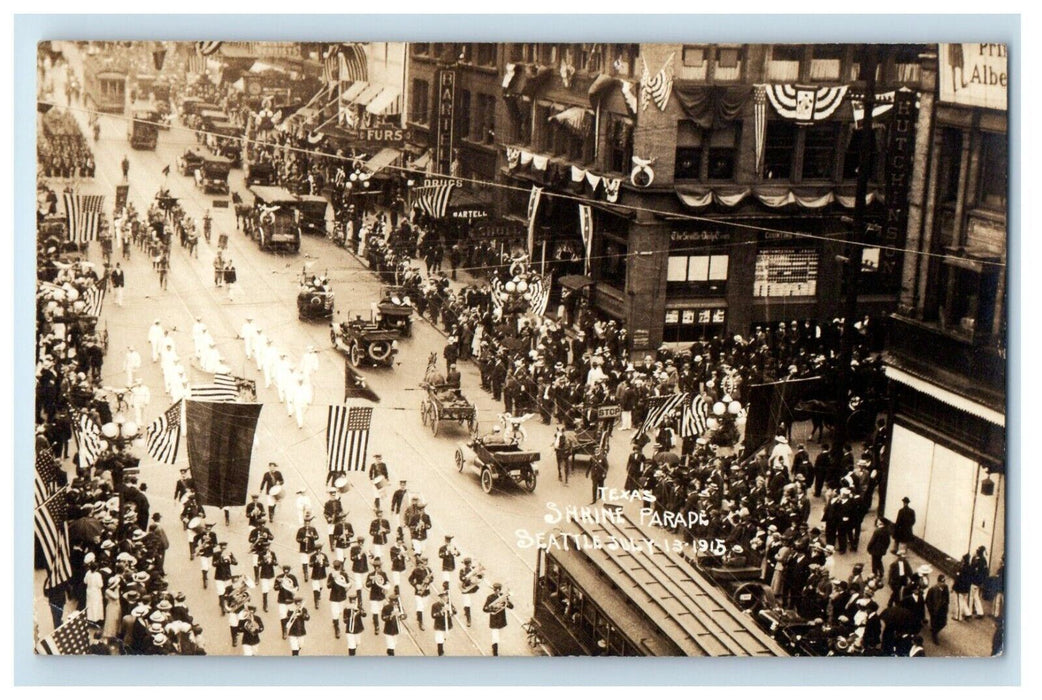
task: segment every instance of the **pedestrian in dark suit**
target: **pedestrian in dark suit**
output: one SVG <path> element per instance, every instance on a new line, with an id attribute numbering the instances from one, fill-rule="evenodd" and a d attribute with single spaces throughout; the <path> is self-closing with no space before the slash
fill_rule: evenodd
<path id="1" fill-rule="evenodd" d="M 938 635 L 947 624 L 950 600 L 950 592 L 944 575 L 938 575 L 936 584 L 928 589 L 926 596 L 926 606 L 929 613 L 931 633 L 934 644 L 938 644 Z"/>
<path id="2" fill-rule="evenodd" d="M 905 496 L 902 500 L 904 505 L 898 512 L 894 522 L 894 530 L 893 535 L 894 543 L 892 553 L 896 553 L 898 547 L 911 541 L 913 536 L 912 532 L 916 519 L 915 511 L 909 507 L 910 499 Z"/>
<path id="3" fill-rule="evenodd" d="M 876 526 L 871 536 L 867 546 L 867 550 L 871 558 L 871 565 L 873 575 L 881 578 L 884 574 L 883 557 L 887 552 L 891 539 L 888 528 L 883 520 L 876 518 Z"/>

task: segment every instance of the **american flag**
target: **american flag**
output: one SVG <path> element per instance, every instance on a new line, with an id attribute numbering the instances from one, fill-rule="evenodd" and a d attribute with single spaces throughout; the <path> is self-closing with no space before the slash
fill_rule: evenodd
<path id="1" fill-rule="evenodd" d="M 660 111 L 664 111 L 673 86 L 673 62 L 675 54 L 670 54 L 660 71 L 651 78 L 646 62 L 642 56 L 643 70 L 641 80 L 641 105 L 642 111 L 646 110 L 649 102 L 653 100 Z"/>
<path id="2" fill-rule="evenodd" d="M 57 492 L 34 510 L 34 532 L 44 554 L 47 571 L 45 587 L 49 589 L 67 582 L 72 577 L 72 571 L 67 523 L 68 507 L 65 487 Z"/>
<path id="3" fill-rule="evenodd" d="M 331 47 L 323 60 L 322 82 L 331 87 L 337 82 L 338 78 L 339 54 L 336 47 Z"/>
<path id="4" fill-rule="evenodd" d="M 221 41 L 196 41 L 196 47 L 197 53 L 204 56 L 208 56 L 214 53 L 219 49 L 223 42 Z"/>
<path id="5" fill-rule="evenodd" d="M 680 430 L 680 436 L 683 438 L 700 436 L 708 430 L 709 404 L 700 393 L 691 402 L 684 404 Z"/>
<path id="6" fill-rule="evenodd" d="M 77 611 L 50 635 L 39 642 L 35 648 L 36 654 L 49 655 L 86 655 L 90 642 L 90 626 L 84 611 Z"/>
<path id="7" fill-rule="evenodd" d="M 181 423 L 182 401 L 178 400 L 146 428 L 146 447 L 149 455 L 159 462 L 172 465 L 176 462 L 181 434 Z"/>
<path id="8" fill-rule="evenodd" d="M 99 282 L 98 282 L 87 288 L 84 294 L 85 312 L 88 316 L 99 317 L 101 312 L 103 300 L 105 295 L 105 287 Z"/>
<path id="9" fill-rule="evenodd" d="M 671 413 L 681 408 L 690 396 L 686 393 L 649 397 L 649 403 L 648 412 L 639 432 L 643 434 L 659 427 Z"/>
<path id="10" fill-rule="evenodd" d="M 533 277 L 530 286 L 532 297 L 530 304 L 530 310 L 532 314 L 542 316 L 545 312 L 548 303 L 551 284 L 551 275 L 549 274 L 537 278 Z"/>
<path id="11" fill-rule="evenodd" d="M 441 219 L 445 217 L 450 197 L 455 184 L 451 183 L 440 183 L 414 188 L 414 205 L 419 207 L 421 211 L 436 219 Z"/>
<path id="12" fill-rule="evenodd" d="M 328 414 L 326 430 L 327 468 L 329 472 L 364 471 L 373 409 L 369 407 L 353 407 L 330 405 Z"/>
<path id="13" fill-rule="evenodd" d="M 80 415 L 74 427 L 74 433 L 79 451 L 80 465 L 86 467 L 92 466 L 102 452 L 101 443 L 101 433 L 98 424 L 86 413 Z"/>
<path id="14" fill-rule="evenodd" d="M 338 59 L 338 80 L 342 82 L 349 82 L 368 81 L 367 60 L 364 46 L 356 43 L 342 44 L 337 55 Z"/>
<path id="15" fill-rule="evenodd" d="M 64 198 L 69 240 L 78 243 L 96 240 L 98 239 L 104 201 L 104 195 L 78 195 L 66 192 Z"/>
<path id="16" fill-rule="evenodd" d="M 186 72 L 200 75 L 204 74 L 206 70 L 207 60 L 205 56 L 197 52 L 191 53 L 186 57 Z"/>
<path id="17" fill-rule="evenodd" d="M 231 402 L 235 401 L 240 397 L 236 378 L 226 373 L 214 373 L 212 383 L 191 385 L 191 398 L 206 401 Z"/>
<path id="18" fill-rule="evenodd" d="M 47 488 L 49 493 L 51 487 L 57 483 L 60 475 L 60 467 L 53 453 L 48 444 L 48 446 L 37 449 L 35 464 L 37 473 Z"/>

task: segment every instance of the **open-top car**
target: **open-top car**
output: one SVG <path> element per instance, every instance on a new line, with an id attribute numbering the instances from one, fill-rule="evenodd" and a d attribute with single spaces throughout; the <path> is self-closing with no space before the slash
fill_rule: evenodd
<path id="1" fill-rule="evenodd" d="M 398 332 L 382 329 L 375 323 L 365 320 L 360 315 L 347 322 L 334 321 L 331 325 L 330 336 L 333 347 L 346 354 L 353 366 L 360 367 L 366 364 L 391 367 L 398 350 Z"/>
<path id="2" fill-rule="evenodd" d="M 177 157 L 177 169 L 183 175 L 194 177 L 196 170 L 201 167 L 205 157 L 200 152 L 193 148 L 188 148 L 182 155 Z"/>
<path id="3" fill-rule="evenodd" d="M 402 337 L 411 337 L 411 318 L 413 311 L 413 307 L 405 289 L 399 286 L 388 286 L 383 289 L 382 299 L 377 303 L 377 322 L 381 328 L 398 331 Z"/>
<path id="4" fill-rule="evenodd" d="M 540 452 L 523 450 L 518 445 L 494 441 L 494 435 L 483 438 L 477 437 L 466 443 L 460 443 L 455 453 L 455 460 L 458 471 L 463 472 L 466 466 L 470 466 L 478 473 L 482 490 L 488 495 L 497 484 L 510 482 L 532 493 L 536 487 L 538 471 L 536 464 L 540 458 Z"/>
<path id="5" fill-rule="evenodd" d="M 324 277 L 304 274 L 299 287 L 297 298 L 298 318 L 302 320 L 327 319 L 333 317 L 334 303 L 334 294 Z"/>
<path id="6" fill-rule="evenodd" d="M 228 194 L 229 190 L 228 177 L 233 163 L 228 159 L 218 155 L 206 155 L 195 174 L 197 185 L 206 193 L 213 193 Z"/>

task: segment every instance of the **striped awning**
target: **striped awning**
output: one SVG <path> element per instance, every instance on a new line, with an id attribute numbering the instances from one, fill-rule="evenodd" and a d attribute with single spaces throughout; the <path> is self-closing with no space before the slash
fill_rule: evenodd
<path id="1" fill-rule="evenodd" d="M 396 88 L 387 86 L 383 88 L 382 92 L 370 101 L 366 107 L 367 112 L 375 115 L 387 113 L 393 114 L 400 113 L 400 108 L 397 103 L 400 96 L 400 91 Z"/>
<path id="2" fill-rule="evenodd" d="M 354 103 L 361 106 L 366 106 L 383 90 L 383 86 L 369 84 L 353 101 Z"/>
<path id="3" fill-rule="evenodd" d="M 369 85 L 369 83 L 365 81 L 355 81 L 341 93 L 341 99 L 347 102 L 351 102 L 355 100 L 361 92 L 365 90 Z"/>
<path id="4" fill-rule="evenodd" d="M 364 164 L 364 168 L 373 174 L 375 174 L 390 164 L 400 156 L 401 152 L 396 149 L 390 148 L 384 148 L 371 158 Z"/>
<path id="5" fill-rule="evenodd" d="M 951 406 L 1001 427 L 1005 427 L 1005 417 L 1003 413 L 965 397 L 956 394 L 940 386 L 889 365 L 884 368 L 887 379 L 898 382 Z"/>
<path id="6" fill-rule="evenodd" d="M 426 214 L 436 219 L 441 219 L 445 218 L 450 197 L 455 184 L 447 182 L 440 182 L 435 184 L 418 187 L 413 190 L 413 204 Z"/>
<path id="7" fill-rule="evenodd" d="M 425 170 L 431 161 L 431 152 L 428 150 L 410 164 L 411 168 L 419 170 Z"/>

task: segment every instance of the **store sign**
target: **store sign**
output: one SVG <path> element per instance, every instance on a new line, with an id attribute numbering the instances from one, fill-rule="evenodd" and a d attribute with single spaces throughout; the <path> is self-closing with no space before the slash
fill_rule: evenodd
<path id="1" fill-rule="evenodd" d="M 442 70 L 437 73 L 437 94 L 435 134 L 435 148 L 434 159 L 435 171 L 442 174 L 449 174 L 453 157 L 454 145 L 454 132 L 456 89 L 456 72 L 449 70 Z"/>
<path id="2" fill-rule="evenodd" d="M 713 230 L 699 230 L 695 231 L 670 231 L 670 243 L 705 243 L 728 242 L 731 240 L 731 233 L 727 231 Z"/>
<path id="3" fill-rule="evenodd" d="M 621 414 L 621 407 L 618 405 L 606 405 L 598 407 L 597 411 L 599 420 L 608 420 L 618 418 Z"/>
<path id="4" fill-rule="evenodd" d="M 897 281 L 901 276 L 902 258 L 900 251 L 905 242 L 908 217 L 908 194 L 914 159 L 915 134 L 918 111 L 915 92 L 898 90 L 895 94 L 893 113 L 890 128 L 886 167 L 886 219 L 883 229 L 883 245 L 880 256 L 879 270 L 885 278 Z"/>
<path id="5" fill-rule="evenodd" d="M 1008 74 L 1007 61 L 1007 48 L 1005 44 L 982 43 L 961 43 L 957 44 L 940 44 L 939 66 L 940 100 L 944 102 L 1007 111 Z"/>
<path id="6" fill-rule="evenodd" d="M 367 144 L 385 146 L 402 146 L 407 138 L 407 132 L 404 128 L 384 127 L 371 127 L 358 129 L 358 139 Z"/>
<path id="7" fill-rule="evenodd" d="M 696 308 L 673 309 L 667 310 L 665 314 L 665 325 L 723 325 L 726 321 L 726 309 L 719 307 L 694 307 Z"/>
<path id="8" fill-rule="evenodd" d="M 485 218 L 487 217 L 487 212 L 483 209 L 466 209 L 456 210 L 451 212 L 451 218 L 455 219 L 470 220 Z"/>

